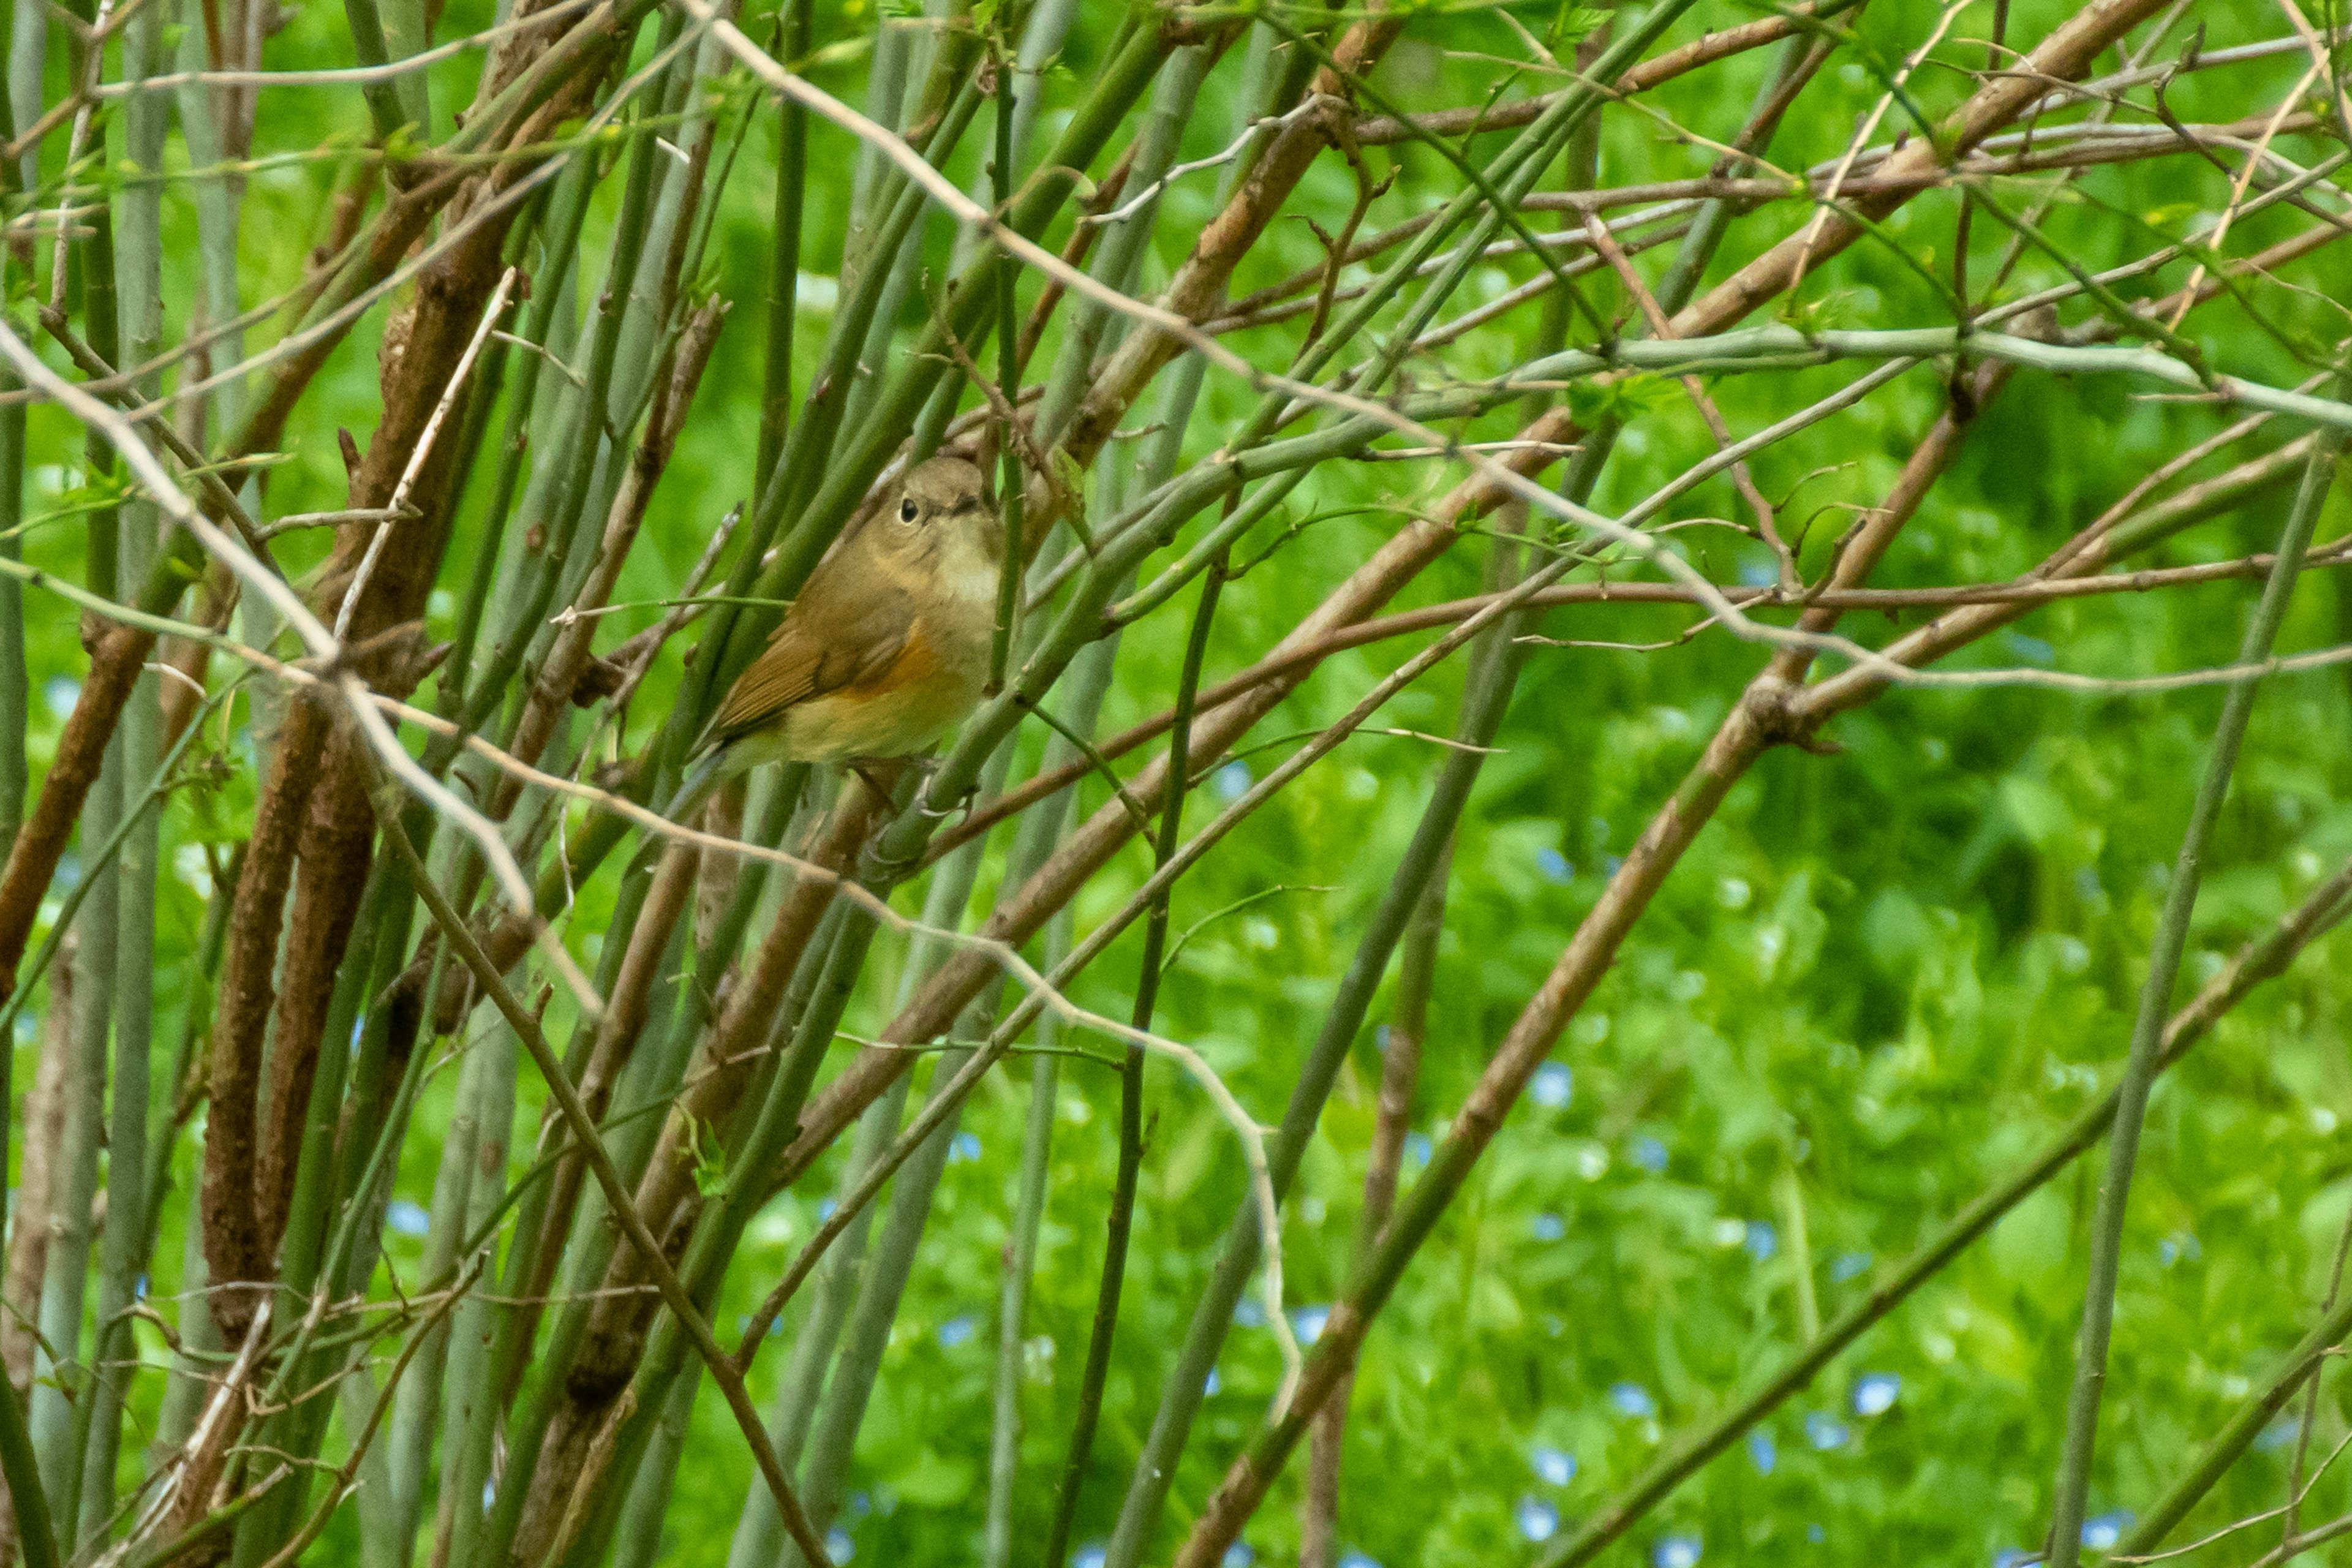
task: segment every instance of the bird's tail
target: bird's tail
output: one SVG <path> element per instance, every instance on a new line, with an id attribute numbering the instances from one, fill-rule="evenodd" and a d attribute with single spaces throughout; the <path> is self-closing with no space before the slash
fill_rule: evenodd
<path id="1" fill-rule="evenodd" d="M 723 742 L 702 752 L 688 770 L 660 812 L 667 820 L 684 826 L 691 826 L 692 817 L 709 798 L 729 774 L 727 764 L 730 748 Z"/>
<path id="2" fill-rule="evenodd" d="M 701 753 L 688 769 L 683 779 L 658 809 L 659 815 L 668 822 L 692 827 L 695 816 L 729 775 L 727 745 L 722 744 Z M 670 841 L 667 835 L 649 832 L 632 863 L 632 873 L 649 868 Z"/>

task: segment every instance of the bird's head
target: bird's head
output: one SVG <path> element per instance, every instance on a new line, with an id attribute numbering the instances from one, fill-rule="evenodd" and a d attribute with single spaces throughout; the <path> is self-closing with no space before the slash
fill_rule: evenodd
<path id="1" fill-rule="evenodd" d="M 942 552 L 951 542 L 973 545 L 991 563 L 1002 559 L 1003 528 L 986 497 L 982 469 L 963 458 L 940 455 L 910 469 L 887 500 L 879 518 L 883 537 L 894 551 L 919 556 Z"/>

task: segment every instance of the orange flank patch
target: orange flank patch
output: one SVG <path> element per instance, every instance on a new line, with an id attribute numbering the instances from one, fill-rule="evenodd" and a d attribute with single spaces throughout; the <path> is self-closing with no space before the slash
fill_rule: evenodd
<path id="1" fill-rule="evenodd" d="M 876 676 L 844 688 L 837 695 L 854 701 L 917 691 L 950 673 L 918 621 L 910 629 L 897 658 Z"/>

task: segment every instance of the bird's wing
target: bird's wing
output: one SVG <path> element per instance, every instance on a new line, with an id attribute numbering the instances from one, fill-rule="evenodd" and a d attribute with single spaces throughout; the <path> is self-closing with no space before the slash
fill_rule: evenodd
<path id="1" fill-rule="evenodd" d="M 813 576 L 762 653 L 738 678 L 709 725 L 708 741 L 725 742 L 766 725 L 794 706 L 874 678 L 888 668 L 905 648 L 916 615 L 910 596 L 878 573 L 858 571 L 859 563 L 827 560 Z M 802 605 L 823 603 L 828 609 L 822 628 L 800 613 Z"/>

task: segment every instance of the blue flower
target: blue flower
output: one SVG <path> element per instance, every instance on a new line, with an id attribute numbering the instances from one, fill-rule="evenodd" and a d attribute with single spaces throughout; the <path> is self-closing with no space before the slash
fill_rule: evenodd
<path id="1" fill-rule="evenodd" d="M 1651 1554 L 1652 1568 L 1695 1568 L 1702 1555 L 1702 1543 L 1696 1536 L 1675 1535 L 1663 1538 L 1654 1545 Z"/>
<path id="2" fill-rule="evenodd" d="M 826 1553 L 835 1563 L 847 1563 L 855 1557 L 855 1542 L 846 1531 L 837 1526 L 828 1531 L 825 1540 Z"/>
<path id="3" fill-rule="evenodd" d="M 1560 1449 L 1546 1446 L 1538 1446 L 1531 1451 L 1530 1458 L 1533 1470 L 1546 1484 L 1556 1487 L 1566 1487 L 1577 1473 L 1577 1462 L 1573 1456 Z"/>
<path id="4" fill-rule="evenodd" d="M 1895 1404 L 1901 1389 L 1900 1377 L 1889 1373 L 1871 1373 L 1858 1381 L 1853 1391 L 1852 1403 L 1855 1415 L 1867 1418 L 1883 1414 Z"/>
<path id="5" fill-rule="evenodd" d="M 385 1225 L 396 1235 L 412 1237 L 421 1237 L 428 1233 L 431 1219 L 426 1210 L 415 1203 L 404 1199 L 395 1199 L 388 1205 L 385 1213 Z"/>
<path id="6" fill-rule="evenodd" d="M 972 1317 L 966 1315 L 951 1319 L 941 1324 L 937 1332 L 938 1341 L 942 1348 L 952 1350 L 971 1341 L 976 1332 L 976 1322 Z"/>
<path id="7" fill-rule="evenodd" d="M 2081 1542 L 2084 1547 L 2098 1551 L 2109 1551 L 2119 1542 L 2124 1533 L 2136 1521 L 2136 1515 L 2129 1510 L 2116 1510 L 2084 1521 L 2081 1530 Z"/>
<path id="8" fill-rule="evenodd" d="M 1869 1269 L 1874 1259 L 1869 1252 L 1847 1252 L 1838 1255 L 1832 1264 L 1831 1276 L 1833 1282 L 1842 1283 L 1861 1275 Z"/>
<path id="9" fill-rule="evenodd" d="M 1768 1433 L 1759 1429 L 1750 1431 L 1746 1439 L 1746 1448 L 1752 1464 L 1759 1474 L 1769 1476 L 1777 1468 L 1777 1447 Z"/>
<path id="10" fill-rule="evenodd" d="M 1612 1405 L 1620 1415 L 1633 1418 L 1649 1418 L 1654 1416 L 1656 1410 L 1654 1399 L 1647 1390 L 1633 1382 L 1621 1382 L 1610 1386 L 1607 1396 Z"/>
<path id="11" fill-rule="evenodd" d="M 1807 1415 L 1804 1425 L 1807 1439 L 1815 1449 L 1826 1451 L 1842 1447 L 1848 1441 L 1849 1434 L 1847 1428 L 1825 1412 L 1814 1412 Z"/>
<path id="12" fill-rule="evenodd" d="M 1662 1173 L 1667 1167 L 1670 1158 L 1668 1151 L 1662 1142 L 1652 1136 L 1644 1135 L 1635 1139 L 1631 1146 L 1628 1158 L 1637 1168 L 1653 1174 Z"/>
<path id="13" fill-rule="evenodd" d="M 1296 1335 L 1302 1344 L 1313 1344 L 1324 1329 L 1331 1313 L 1328 1305 L 1309 1305 L 1290 1310 L 1288 1316 Z"/>
<path id="14" fill-rule="evenodd" d="M 1549 847 L 1537 849 L 1535 856 L 1536 865 L 1540 873 L 1547 880 L 1560 884 L 1571 882 L 1574 877 L 1574 868 L 1558 849 Z"/>
<path id="15" fill-rule="evenodd" d="M 1749 1221 L 1747 1225 L 1743 1246 L 1748 1256 L 1758 1262 L 1768 1260 L 1776 1256 L 1778 1247 L 1777 1232 L 1769 1223 L 1762 1221 Z"/>
<path id="16" fill-rule="evenodd" d="M 949 1163 L 977 1162 L 982 1156 L 982 1144 L 977 1135 L 970 1131 L 958 1131 L 951 1141 L 949 1156 Z"/>
<path id="17" fill-rule="evenodd" d="M 2049 642 L 2011 630 L 2005 634 L 2005 640 L 2011 652 L 2019 658 L 2030 663 L 2045 666 L 2054 662 L 2054 648 Z"/>
<path id="18" fill-rule="evenodd" d="M 1556 1507 L 1547 1500 L 1531 1495 L 1521 1497 L 1515 1508 L 1514 1519 L 1520 1534 L 1530 1542 L 1539 1542 L 1548 1540 L 1556 1532 L 1559 1523 L 1559 1515 Z"/>
<path id="19" fill-rule="evenodd" d="M 1433 1155 L 1433 1146 L 1430 1138 L 1424 1133 L 1413 1131 L 1408 1133 L 1404 1141 L 1404 1151 L 1406 1158 L 1411 1163 L 1417 1165 L 1426 1165 Z"/>
<path id="20" fill-rule="evenodd" d="M 1549 1109 L 1559 1109 L 1568 1105 L 1572 1095 L 1573 1080 L 1571 1069 L 1566 1063 L 1546 1062 L 1535 1071 L 1530 1087 L 1530 1096 L 1537 1105 Z"/>
<path id="21" fill-rule="evenodd" d="M 1542 1213 L 1534 1216 L 1530 1224 L 1530 1231 L 1535 1239 L 1540 1242 L 1557 1242 L 1565 1236 L 1565 1225 L 1562 1216 L 1553 1213 Z"/>
<path id="22" fill-rule="evenodd" d="M 1212 788 L 1221 801 L 1229 804 L 1238 799 L 1248 791 L 1254 781 L 1252 771 L 1245 762 L 1235 760 L 1219 767 L 1212 776 Z"/>
<path id="23" fill-rule="evenodd" d="M 1229 1546 L 1221 1560 L 1222 1568 L 1251 1568 L 1255 1560 L 1255 1552 L 1246 1542 L 1236 1541 Z"/>

